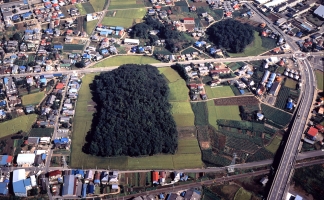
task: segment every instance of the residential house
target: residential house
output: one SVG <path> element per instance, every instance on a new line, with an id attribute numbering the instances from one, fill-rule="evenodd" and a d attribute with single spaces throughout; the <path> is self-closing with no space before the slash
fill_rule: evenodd
<path id="1" fill-rule="evenodd" d="M 195 24 L 194 18 L 183 18 L 183 23 L 186 24 Z"/>

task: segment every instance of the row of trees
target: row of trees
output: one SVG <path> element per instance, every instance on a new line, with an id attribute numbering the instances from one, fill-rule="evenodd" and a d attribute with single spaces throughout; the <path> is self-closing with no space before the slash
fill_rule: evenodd
<path id="1" fill-rule="evenodd" d="M 128 64 L 121 67 L 110 72 L 103 73 L 96 77 L 92 85 L 93 94 L 93 98 L 97 105 L 97 112 L 94 117 L 93 126 L 91 131 L 86 138 L 88 142 L 84 147 L 84 151 L 93 155 L 104 156 L 111 156 L 126 155 L 130 156 L 149 155 L 160 153 L 175 153 L 177 146 L 177 134 L 176 125 L 170 112 L 171 106 L 168 101 L 169 88 L 164 78 L 155 67 L 148 65 L 140 65 Z"/>

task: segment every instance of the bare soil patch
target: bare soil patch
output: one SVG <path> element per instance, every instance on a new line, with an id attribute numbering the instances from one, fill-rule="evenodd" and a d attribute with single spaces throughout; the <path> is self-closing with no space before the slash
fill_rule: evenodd
<path id="1" fill-rule="evenodd" d="M 215 105 L 219 106 L 222 105 L 254 105 L 259 103 L 259 102 L 257 98 L 253 96 L 242 96 L 240 97 L 233 97 L 227 98 L 215 99 L 214 101 Z"/>
<path id="2" fill-rule="evenodd" d="M 210 142 L 200 142 L 200 146 L 202 150 L 205 150 L 210 148 Z"/>
<path id="3" fill-rule="evenodd" d="M 179 138 L 191 138 L 196 136 L 196 127 L 192 126 L 188 126 L 190 127 L 177 127 L 178 133 Z"/>

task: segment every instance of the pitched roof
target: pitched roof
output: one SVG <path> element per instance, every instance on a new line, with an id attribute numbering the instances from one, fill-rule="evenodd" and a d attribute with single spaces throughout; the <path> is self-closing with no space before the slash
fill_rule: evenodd
<path id="1" fill-rule="evenodd" d="M 315 137 L 317 135 L 318 131 L 316 128 L 312 127 L 310 127 L 307 133 L 309 135 Z"/>

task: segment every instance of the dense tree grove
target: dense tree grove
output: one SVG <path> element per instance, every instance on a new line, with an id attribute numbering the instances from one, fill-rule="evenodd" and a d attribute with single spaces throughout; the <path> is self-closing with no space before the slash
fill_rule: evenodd
<path id="1" fill-rule="evenodd" d="M 84 150 L 91 154 L 101 156 L 110 156 L 127 155 L 131 156 L 150 155 L 160 153 L 175 153 L 177 146 L 177 132 L 175 122 L 170 112 L 171 106 L 168 101 L 169 88 L 165 80 L 156 68 L 150 65 L 141 65 L 127 64 L 107 73 L 103 73 L 96 77 L 92 85 L 94 101 L 97 103 L 97 111 L 94 121 L 92 131 L 88 134 L 87 139 L 88 143 L 84 146 Z"/>
<path id="2" fill-rule="evenodd" d="M 154 45 L 155 41 L 159 40 L 160 39 L 164 39 L 166 44 L 166 48 L 170 50 L 172 52 L 177 52 L 185 47 L 186 47 L 191 44 L 182 34 L 184 34 L 176 30 L 176 28 L 171 25 L 166 25 L 162 24 L 159 20 L 152 17 L 153 16 L 147 16 L 144 23 L 139 23 L 133 26 L 133 30 L 130 34 L 133 38 L 137 38 L 148 39 L 150 44 L 150 45 Z M 159 30 L 160 32 L 156 35 L 150 35 L 149 31 L 151 31 L 152 30 Z"/>
<path id="3" fill-rule="evenodd" d="M 222 47 L 226 49 L 230 52 L 235 53 L 243 52 L 244 48 L 254 40 L 254 34 L 253 27 L 247 24 L 243 24 L 237 21 L 232 19 L 228 19 L 214 24 L 207 29 L 207 32 L 209 36 L 211 41 L 215 43 L 215 45 Z"/>

